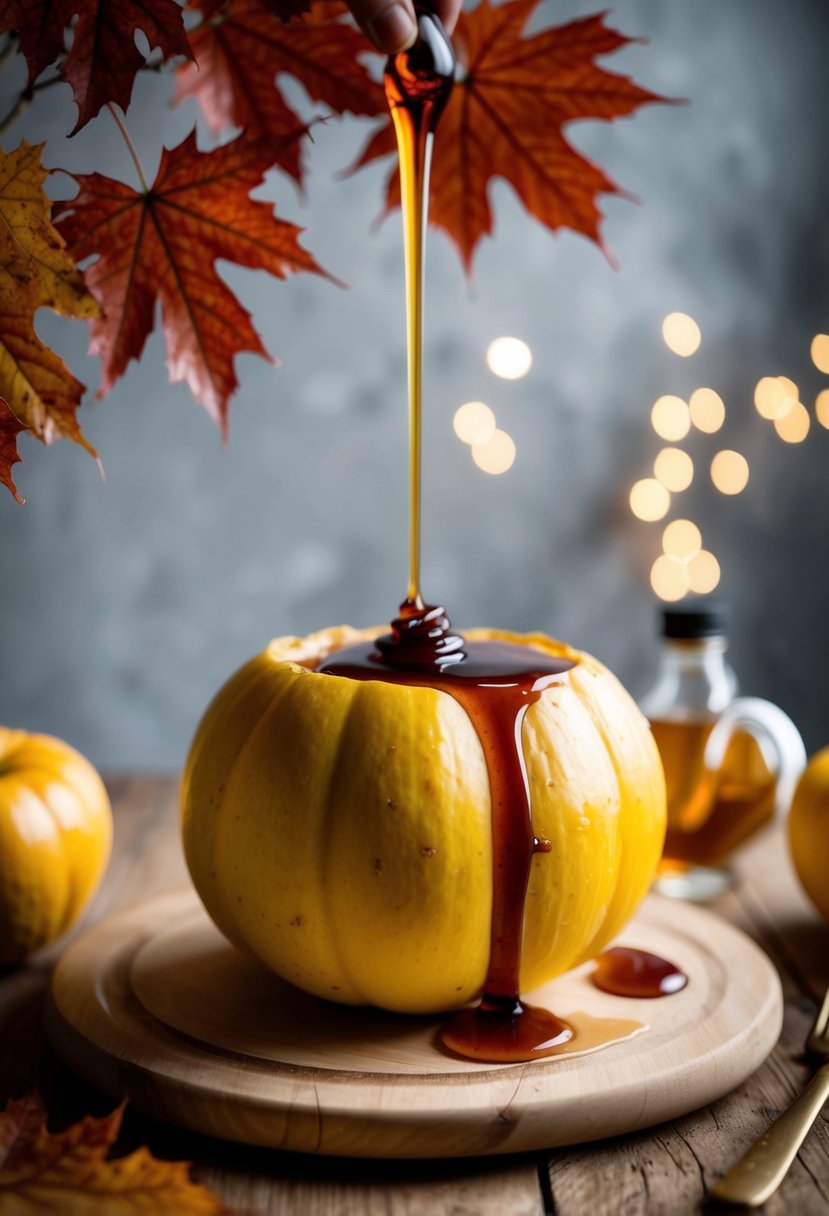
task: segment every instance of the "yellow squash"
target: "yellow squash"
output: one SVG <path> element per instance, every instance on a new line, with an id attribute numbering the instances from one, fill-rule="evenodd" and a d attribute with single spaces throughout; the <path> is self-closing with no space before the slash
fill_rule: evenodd
<path id="1" fill-rule="evenodd" d="M 90 898 L 105 869 L 111 847 L 112 819 L 108 795 L 93 765 L 67 744 L 53 737 L 0 727 L 0 967 L 17 962 L 56 938 L 72 925 Z"/>
<path id="2" fill-rule="evenodd" d="M 788 837 L 791 856 L 797 873 L 804 889 L 824 918 L 829 922 L 829 747 L 825 747 L 811 758 L 800 778 L 793 797 L 788 820 Z"/>
<path id="3" fill-rule="evenodd" d="M 480 995 L 488 968 L 492 895 L 492 841 L 489 786 L 482 746 L 465 712 L 450 695 L 432 689 L 322 675 L 314 670 L 331 651 L 377 634 L 343 627 L 301 638 L 279 638 L 232 677 L 209 706 L 192 744 L 182 783 L 182 838 L 191 875 L 211 917 L 231 941 L 304 990 L 330 999 L 415 1013 L 456 1009 Z M 552 852 L 534 856 L 525 909 L 521 978 L 522 993 L 592 956 L 617 934 L 647 890 L 661 852 L 665 821 L 664 779 L 656 747 L 641 713 L 614 677 L 597 661 L 543 636 L 472 629 L 467 638 L 508 640 L 579 661 L 563 683 L 546 689 L 524 718 L 522 742 L 530 784 L 534 835 L 552 841 Z"/>

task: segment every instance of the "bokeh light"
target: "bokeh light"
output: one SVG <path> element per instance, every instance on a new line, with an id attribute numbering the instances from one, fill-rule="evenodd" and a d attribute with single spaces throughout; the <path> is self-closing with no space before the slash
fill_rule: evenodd
<path id="1" fill-rule="evenodd" d="M 527 343 L 518 338 L 505 336 L 495 339 L 489 346 L 486 353 L 486 361 L 489 368 L 495 375 L 505 379 L 518 379 L 526 375 L 532 365 L 532 353 Z"/>
<path id="2" fill-rule="evenodd" d="M 699 430 L 705 433 L 712 434 L 718 431 L 723 425 L 725 418 L 725 407 L 721 397 L 712 389 L 703 387 L 694 391 L 689 400 L 689 411 L 692 424 Z"/>
<path id="3" fill-rule="evenodd" d="M 721 573 L 719 564 L 715 556 L 710 552 L 703 549 L 693 557 L 687 565 L 690 588 L 694 593 L 702 595 L 707 594 L 714 590 L 719 583 Z"/>
<path id="4" fill-rule="evenodd" d="M 813 362 L 819 371 L 829 375 L 829 335 L 825 334 L 817 334 L 813 339 L 811 345 L 811 355 Z"/>
<path id="5" fill-rule="evenodd" d="M 740 493 L 748 483 L 749 477 L 749 468 L 748 463 L 744 456 L 738 452 L 726 449 L 719 452 L 714 456 L 711 465 L 711 478 L 716 488 L 722 493 L 728 495 L 734 495 Z"/>
<path id="6" fill-rule="evenodd" d="M 663 533 L 662 542 L 664 554 L 681 562 L 687 562 L 698 554 L 701 550 L 702 540 L 700 529 L 692 521 L 685 519 L 678 519 L 668 524 Z"/>
<path id="7" fill-rule="evenodd" d="M 675 442 L 685 437 L 690 429 L 690 415 L 688 405 L 681 398 L 670 395 L 664 395 L 657 399 L 651 410 L 651 422 L 654 430 L 662 438 L 671 442 Z"/>
<path id="8" fill-rule="evenodd" d="M 805 440 L 809 432 L 810 426 L 810 418 L 808 410 L 800 401 L 795 401 L 791 409 L 785 415 L 774 420 L 774 426 L 780 438 L 788 443 L 799 443 Z"/>
<path id="9" fill-rule="evenodd" d="M 693 480 L 694 466 L 691 457 L 681 449 L 673 447 L 666 447 L 659 452 L 654 462 L 654 475 L 670 492 L 680 492 L 688 488 Z"/>
<path id="10" fill-rule="evenodd" d="M 504 473 L 513 465 L 516 453 L 515 443 L 505 431 L 496 428 L 490 436 L 485 441 L 473 444 L 472 449 L 472 457 L 475 464 L 484 472 L 495 475 Z"/>
<path id="11" fill-rule="evenodd" d="M 824 427 L 829 429 L 829 389 L 823 389 L 817 396 L 815 406 L 816 416 L 819 423 Z"/>
<path id="12" fill-rule="evenodd" d="M 483 443 L 491 437 L 496 428 L 496 421 L 494 413 L 485 403 L 478 401 L 470 401 L 460 406 L 455 413 L 453 421 L 453 427 L 456 434 L 461 441 L 467 444 Z"/>
<path id="13" fill-rule="evenodd" d="M 760 415 L 767 420 L 774 420 L 785 416 L 792 408 L 799 396 L 798 386 L 787 377 L 773 377 L 767 376 L 760 379 L 755 387 L 754 398 L 755 407 Z"/>
<path id="14" fill-rule="evenodd" d="M 629 499 L 631 510 L 636 517 L 647 522 L 652 522 L 663 518 L 667 513 L 670 507 L 670 494 L 663 484 L 655 479 L 648 478 L 637 481 L 631 489 Z"/>
<path id="15" fill-rule="evenodd" d="M 695 353 L 701 344 L 701 333 L 698 324 L 689 315 L 679 312 L 674 312 L 665 317 L 662 326 L 662 332 L 665 343 L 672 352 L 682 357 L 687 357 Z"/>
<path id="16" fill-rule="evenodd" d="M 686 564 L 664 554 L 656 559 L 651 569 L 650 580 L 652 588 L 660 599 L 670 602 L 679 600 L 690 590 L 689 566 Z"/>

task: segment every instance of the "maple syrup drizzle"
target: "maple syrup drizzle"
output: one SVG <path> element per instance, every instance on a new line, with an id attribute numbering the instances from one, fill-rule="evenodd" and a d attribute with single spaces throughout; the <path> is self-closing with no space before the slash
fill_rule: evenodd
<path id="1" fill-rule="evenodd" d="M 451 695 L 466 712 L 481 742 L 487 767 L 492 807 L 493 879 L 490 958 L 481 1004 L 453 1015 L 440 1032 L 447 1049 L 468 1058 L 492 1061 L 522 1061 L 573 1050 L 574 1027 L 546 1010 L 523 1004 L 518 997 L 525 900 L 533 855 L 550 851 L 550 843 L 534 837 L 528 783 L 521 740 L 523 717 L 545 688 L 564 682 L 574 661 L 552 656 L 528 646 L 496 641 L 474 642 L 454 632 L 444 608 L 425 604 L 420 591 L 420 555 L 423 253 L 427 219 L 429 167 L 434 130 L 452 89 L 455 56 L 437 17 L 417 7 L 419 38 L 413 47 L 388 61 L 384 84 L 398 139 L 406 273 L 409 407 L 409 575 L 407 595 L 388 635 L 333 652 L 318 668 L 320 674 L 433 688 Z M 580 1015 L 585 1041 L 578 1050 L 590 1050 L 636 1033 L 642 1024 Z"/>
<path id="2" fill-rule="evenodd" d="M 422 409 L 422 344 L 424 251 L 428 216 L 429 178 L 434 131 L 453 87 L 455 67 L 454 52 L 438 18 L 416 4 L 418 36 L 414 46 L 388 59 L 384 79 L 385 91 L 396 133 L 398 145 L 404 239 L 407 322 L 409 412 L 409 572 L 407 601 L 419 609 L 423 607 L 420 591 L 420 516 Z"/>
<path id="3" fill-rule="evenodd" d="M 688 982 L 688 976 L 669 961 L 644 951 L 623 946 L 613 948 L 599 955 L 595 960 L 596 968 L 591 977 L 595 986 L 607 993 L 627 997 L 652 999 L 673 994 L 685 988 Z"/>

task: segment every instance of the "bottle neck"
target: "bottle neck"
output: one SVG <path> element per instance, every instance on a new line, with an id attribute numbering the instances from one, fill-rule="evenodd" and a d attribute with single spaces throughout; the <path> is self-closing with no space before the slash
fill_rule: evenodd
<path id="1" fill-rule="evenodd" d="M 737 692 L 736 676 L 726 658 L 727 642 L 723 635 L 715 635 L 699 639 L 663 639 L 660 654 L 660 664 L 656 682 L 642 702 L 642 709 L 649 718 L 667 717 L 676 718 L 715 715 L 725 709 Z"/>

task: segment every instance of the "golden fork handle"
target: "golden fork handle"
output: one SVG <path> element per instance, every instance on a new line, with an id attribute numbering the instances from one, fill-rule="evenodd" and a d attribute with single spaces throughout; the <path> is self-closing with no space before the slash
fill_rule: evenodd
<path id="1" fill-rule="evenodd" d="M 765 1202 L 781 1183 L 821 1109 L 829 1097 L 829 1063 L 825 1063 L 818 1071 L 798 1098 L 777 1118 L 760 1138 L 712 1189 L 711 1196 L 727 1202 L 757 1207 Z"/>

